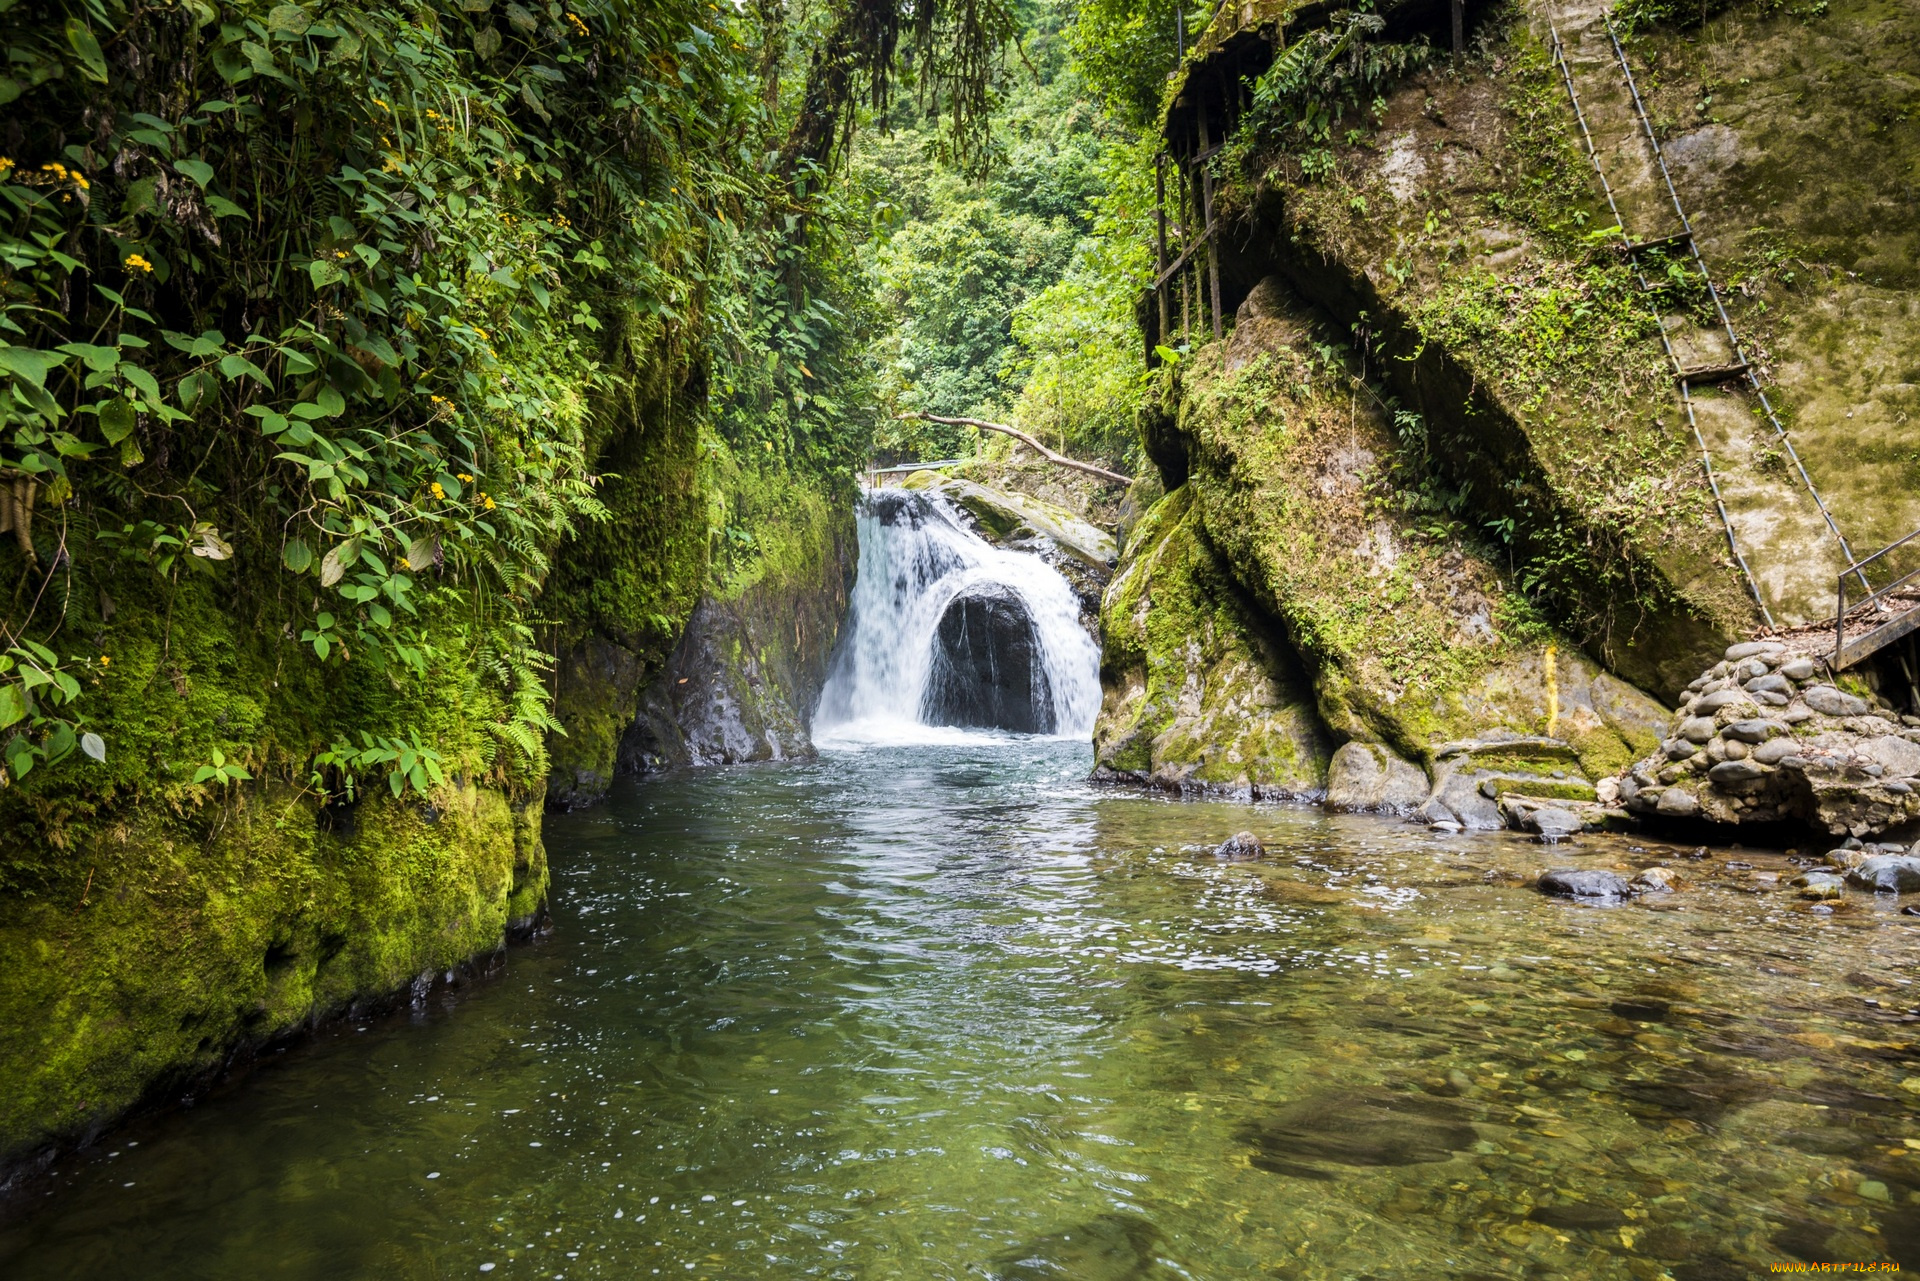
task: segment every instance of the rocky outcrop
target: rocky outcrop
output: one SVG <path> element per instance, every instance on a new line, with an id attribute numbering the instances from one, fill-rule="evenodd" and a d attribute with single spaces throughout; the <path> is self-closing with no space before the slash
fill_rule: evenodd
<path id="1" fill-rule="evenodd" d="M 1242 303 L 1231 338 L 1198 351 L 1176 371 L 1148 431 L 1184 465 L 1190 526 L 1272 639 L 1262 658 L 1305 695 L 1326 736 L 1361 746 L 1342 755 L 1332 797 L 1342 808 L 1415 809 L 1427 820 L 1477 828 L 1503 825 L 1496 801 L 1505 792 L 1592 800 L 1594 785 L 1655 744 L 1668 712 L 1649 696 L 1603 670 L 1568 636 L 1543 619 L 1467 525 L 1421 507 L 1422 468 L 1369 390 L 1347 369 L 1322 359 L 1328 344 L 1314 309 L 1277 278 L 1268 278 Z M 1147 556 L 1149 520 L 1130 544 L 1128 563 Z M 1230 720 L 1211 732 L 1232 734 Z"/>
<path id="2" fill-rule="evenodd" d="M 1055 731 L 1054 701 L 1037 628 L 1020 594 L 1001 584 L 987 583 L 967 589 L 948 604 L 935 630 L 934 648 L 921 715 L 928 724 L 1046 734 Z"/>
<path id="3" fill-rule="evenodd" d="M 900 488 L 939 495 L 953 505 L 983 539 L 995 545 L 1034 554 L 1059 572 L 1074 589 L 1081 602 L 1083 620 L 1091 634 L 1097 634 L 1101 596 L 1119 561 L 1114 536 L 1059 504 L 1028 493 L 929 470 L 911 473 Z"/>
<path id="4" fill-rule="evenodd" d="M 679 628 L 661 591 L 672 585 L 686 595 L 685 571 L 655 582 L 634 567 L 648 564 L 646 547 L 628 547 L 629 560 L 603 584 L 574 580 L 571 589 L 593 626 L 577 632 L 560 654 L 555 712 L 564 732 L 551 737 L 548 804 L 576 809 L 602 800 L 616 776 L 676 767 L 810 756 L 810 722 L 850 593 L 856 558 L 850 493 L 831 492 L 820 479 L 773 468 L 757 472 L 710 450 L 703 477 L 677 474 L 673 483 L 704 492 L 703 527 L 652 533 L 674 564 L 689 560 L 688 540 L 707 541 L 697 595 L 671 606 L 688 610 Z M 574 567 L 569 578 L 581 580 L 585 567 Z M 628 532 L 623 547 L 641 536 Z"/>
<path id="5" fill-rule="evenodd" d="M 1219 791 L 1251 797 L 1318 797 L 1324 791 L 1330 742 L 1314 710 L 1310 682 L 1291 651 L 1241 592 L 1205 538 L 1193 493 L 1181 487 L 1158 502 L 1130 538 L 1127 559 L 1106 594 L 1102 615 L 1104 701 L 1095 733 L 1096 777 L 1112 781 L 1135 781 L 1175 790 Z"/>
<path id="6" fill-rule="evenodd" d="M 1638 762 L 1619 786 L 1629 810 L 1643 815 L 1729 824 L 1792 822 L 1809 824 L 1834 834 L 1861 837 L 1920 826 L 1920 718 L 1900 714 L 1869 693 L 1850 693 L 1835 684 L 1821 661 L 1775 642 L 1759 641 L 1732 646 L 1722 661 L 1692 683 L 1659 751 Z"/>

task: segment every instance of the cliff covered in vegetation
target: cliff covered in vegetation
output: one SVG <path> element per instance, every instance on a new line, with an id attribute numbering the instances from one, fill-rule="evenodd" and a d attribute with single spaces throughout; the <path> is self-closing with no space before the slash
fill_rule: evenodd
<path id="1" fill-rule="evenodd" d="M 735 14 L 699 4 L 112 3 L 11 3 L 0 137 L 0 404 L 0 567 L 8 584 L 0 674 L 0 1069 L 12 1086 L 0 1123 L 0 1166 L 323 1017 L 454 969 L 536 922 L 547 884 L 539 818 L 553 778 L 565 800 L 602 790 L 643 699 L 701 608 L 792 623 L 780 599 L 809 596 L 787 708 L 803 715 L 845 594 L 852 467 L 867 454 L 868 310 L 843 268 L 847 209 L 829 178 L 842 123 L 888 62 L 822 85 L 809 40 L 841 17 Z"/>
<path id="2" fill-rule="evenodd" d="M 1245 598 L 1282 651 L 1262 672 L 1343 746 L 1318 780 L 1340 804 L 1413 808 L 1438 821 L 1497 825 L 1504 792 L 1591 799 L 1668 731 L 1668 704 L 1729 646 L 1762 628 L 1831 617 L 1835 576 L 1848 562 L 1920 526 L 1907 393 L 1912 159 L 1920 138 L 1890 98 L 1898 55 L 1920 36 L 1907 13 L 1865 2 L 1798 11 L 1759 2 L 1685 13 L 1639 4 L 1615 13 L 1618 52 L 1599 10 L 1470 6 L 1466 51 L 1449 56 L 1441 10 L 1407 6 L 1327 16 L 1285 4 L 1222 8 L 1163 101 L 1175 252 L 1204 221 L 1201 172 L 1211 174 L 1224 339 L 1212 340 L 1206 251 L 1174 279 L 1168 329 L 1149 290 L 1139 312 L 1158 366 L 1141 410 L 1144 447 L 1181 509 L 1198 513 L 1199 573 L 1231 585 L 1202 627 L 1180 628 L 1158 659 L 1169 687 L 1205 682 L 1215 660 L 1184 639 L 1244 626 Z M 1122 731 L 1134 687 L 1115 663 L 1101 741 L 1103 766 L 1131 772 Z M 1196 770 L 1272 711 L 1261 709 L 1201 734 L 1164 776 Z M 1874 140 L 1858 165 L 1832 167 L 1808 150 L 1825 136 Z M 1117 585 L 1133 581 L 1165 555 L 1159 538 L 1130 543 Z M 1627 250 L 1678 231 L 1675 199 L 1691 220 L 1699 264 L 1686 240 Z M 1822 219 L 1828 200 L 1883 215 Z M 1642 120 L 1619 61 L 1623 52 L 1648 109 Z M 1812 116 L 1796 85 L 1829 84 Z M 1675 370 L 1729 370 L 1676 388 Z M 1645 138 L 1661 138 L 1672 194 Z M 1414 764 L 1422 787 L 1389 782 Z M 1109 636 L 1111 658 L 1136 642 Z"/>

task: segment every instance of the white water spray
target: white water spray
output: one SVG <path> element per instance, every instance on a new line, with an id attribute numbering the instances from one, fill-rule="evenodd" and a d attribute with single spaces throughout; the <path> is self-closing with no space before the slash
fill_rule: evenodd
<path id="1" fill-rule="evenodd" d="M 956 598 L 996 587 L 1016 595 L 1033 622 L 1056 737 L 1089 738 L 1101 701 L 1098 648 L 1081 624 L 1078 599 L 1065 579 L 1037 555 L 995 548 L 967 529 L 944 499 L 915 491 L 871 490 L 860 499 L 857 520 L 860 560 L 847 626 L 815 716 L 814 739 L 821 745 L 962 741 L 982 737 L 981 731 L 926 724 L 922 717 L 941 619 Z"/>

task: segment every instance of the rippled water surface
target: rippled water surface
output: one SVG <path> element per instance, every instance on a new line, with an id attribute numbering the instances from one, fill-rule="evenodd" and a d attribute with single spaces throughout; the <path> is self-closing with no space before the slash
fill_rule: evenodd
<path id="1" fill-rule="evenodd" d="M 1920 1051 L 1914 978 L 1920 920 L 1867 897 L 1820 914 L 1768 877 L 1791 866 L 1779 854 L 1716 853 L 1601 837 L 1550 852 L 1517 836 L 1445 837 L 1389 821 L 1160 799 L 1086 786 L 1087 748 L 1048 740 L 833 752 L 821 762 L 647 780 L 586 815 L 551 819 L 554 934 L 510 955 L 505 976 L 436 994 L 419 1011 L 323 1035 L 185 1110 L 125 1128 L 16 1200 L 0 1233 L 0 1271 L 9 1277 L 310 1277 L 1145 1278 L 1744 1277 L 1799 1260 L 1920 1260 Z M 1621 866 L 1676 865 L 1690 886 L 1656 907 L 1585 908 L 1541 898 L 1515 879 L 1549 865 Z M 1264 863 L 1219 865 L 1207 851 L 1239 827 L 1267 840 Z"/>

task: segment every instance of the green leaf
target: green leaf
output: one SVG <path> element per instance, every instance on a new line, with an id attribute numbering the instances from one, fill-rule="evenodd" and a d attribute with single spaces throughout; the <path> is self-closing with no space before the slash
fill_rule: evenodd
<path id="1" fill-rule="evenodd" d="M 176 389 L 176 394 L 182 407 L 190 412 L 197 410 L 217 388 L 217 379 L 212 372 L 203 370 L 190 373 L 182 377 Z"/>
<path id="2" fill-rule="evenodd" d="M 290 38 L 303 35 L 312 24 L 312 16 L 297 4 L 280 4 L 273 7 L 267 15 L 267 26 L 269 33 L 276 35 L 284 34 Z"/>
<path id="3" fill-rule="evenodd" d="M 317 259 L 309 263 L 308 269 L 314 288 L 325 288 L 346 278 L 346 272 L 335 263 L 324 259 Z"/>
<path id="4" fill-rule="evenodd" d="M 96 761 L 104 762 L 106 757 L 106 745 L 99 734 L 91 732 L 81 734 L 80 745 L 83 753 Z"/>
<path id="5" fill-rule="evenodd" d="M 129 436 L 134 429 L 136 420 L 134 405 L 123 397 L 105 403 L 100 409 L 99 419 L 103 435 L 109 444 L 118 444 Z"/>
<path id="6" fill-rule="evenodd" d="M 320 389 L 316 397 L 316 404 L 327 417 L 337 417 L 344 412 L 346 406 L 344 397 L 339 391 L 331 386 L 327 386 Z"/>
<path id="7" fill-rule="evenodd" d="M 69 18 L 65 25 L 65 33 L 69 44 L 81 62 L 84 73 L 91 79 L 104 85 L 108 80 L 108 71 L 101 47 L 88 26 L 80 18 Z"/>
<path id="8" fill-rule="evenodd" d="M 263 371 L 249 359 L 236 353 L 229 353 L 218 362 L 218 369 L 230 380 L 236 380 L 242 377 L 251 377 L 263 386 L 271 390 L 272 384 Z"/>
<path id="9" fill-rule="evenodd" d="M 197 769 L 192 777 L 192 783 L 197 784 L 204 783 L 218 776 L 220 772 L 210 765 L 202 765 Z"/>
<path id="10" fill-rule="evenodd" d="M 391 792 L 397 799 L 402 793 L 406 784 L 406 779 L 397 769 L 389 773 L 388 778 Z"/>
<path id="11" fill-rule="evenodd" d="M 21 378 L 35 388 L 44 387 L 46 376 L 52 370 L 65 364 L 70 357 L 62 353 L 0 344 L 0 368 Z"/>
<path id="12" fill-rule="evenodd" d="M 251 215 L 244 209 L 227 198 L 216 195 L 209 195 L 206 199 L 207 208 L 216 218 L 237 217 L 250 220 Z"/>
<path id="13" fill-rule="evenodd" d="M 28 711 L 28 698 L 22 685 L 9 683 L 0 687 L 0 728 L 5 728 L 18 722 L 26 716 Z"/>
<path id="14" fill-rule="evenodd" d="M 498 30 L 492 26 L 488 26 L 476 32 L 473 38 L 473 47 L 475 55 L 483 61 L 492 59 L 501 49 L 502 38 Z"/>
<path id="15" fill-rule="evenodd" d="M 62 344 L 58 350 L 74 356 L 78 356 L 89 369 L 100 373 L 111 372 L 120 362 L 120 354 L 117 348 L 74 342 Z"/>
<path id="16" fill-rule="evenodd" d="M 296 538 L 289 541 L 283 551 L 283 563 L 287 569 L 296 574 L 304 574 L 313 564 L 313 550 L 303 539 Z"/>
<path id="17" fill-rule="evenodd" d="M 188 177 L 204 190 L 214 178 L 214 171 L 212 166 L 198 159 L 182 159 L 174 162 L 174 169 Z"/>

